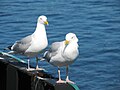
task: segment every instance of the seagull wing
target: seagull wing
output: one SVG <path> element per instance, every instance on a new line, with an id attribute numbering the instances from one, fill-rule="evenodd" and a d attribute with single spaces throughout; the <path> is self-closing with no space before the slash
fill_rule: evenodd
<path id="1" fill-rule="evenodd" d="M 56 55 L 60 47 L 62 42 L 54 42 L 53 44 L 52 42 L 51 48 L 47 51 L 46 51 L 44 55 L 45 59 L 49 62 L 51 58 L 52 57 Z"/>
<path id="2" fill-rule="evenodd" d="M 12 50 L 18 53 L 24 53 L 31 45 L 32 39 L 32 35 L 30 35 L 20 40 L 15 42 L 13 46 L 11 48 Z"/>

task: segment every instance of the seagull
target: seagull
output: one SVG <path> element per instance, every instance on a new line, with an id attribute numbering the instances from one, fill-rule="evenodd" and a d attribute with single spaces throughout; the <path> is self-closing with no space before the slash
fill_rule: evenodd
<path id="1" fill-rule="evenodd" d="M 68 71 L 68 66 L 72 64 L 78 56 L 79 55 L 78 44 L 78 40 L 77 36 L 73 33 L 69 33 L 67 34 L 66 35 L 65 40 L 60 42 L 56 42 L 52 43 L 52 44 L 48 51 L 45 52 L 43 57 L 44 57 L 46 61 L 47 61 L 54 66 L 57 66 L 58 68 L 58 72 L 59 80 L 55 83 L 63 83 L 68 82 L 73 84 L 75 83 L 69 80 Z M 64 81 L 61 79 L 60 72 L 60 67 L 64 67 L 62 66 L 66 66 L 66 81 Z"/>
<path id="2" fill-rule="evenodd" d="M 24 55 L 28 57 L 28 66 L 27 70 L 29 71 L 34 69 L 30 68 L 29 63 L 30 56 L 31 57 L 36 57 L 36 69 L 38 69 L 38 54 L 42 51 L 48 46 L 48 42 L 46 32 L 45 25 L 48 25 L 47 17 L 43 15 L 39 16 L 38 19 L 36 29 L 31 35 L 25 37 L 20 40 L 16 41 L 13 45 L 9 46 L 8 47 L 9 50 L 12 50 L 8 53 L 17 54 L 19 54 Z"/>

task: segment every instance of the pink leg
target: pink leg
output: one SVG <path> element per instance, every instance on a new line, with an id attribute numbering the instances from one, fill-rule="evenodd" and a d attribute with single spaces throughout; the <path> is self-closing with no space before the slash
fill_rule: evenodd
<path id="1" fill-rule="evenodd" d="M 37 56 L 36 59 L 36 70 L 46 70 L 42 68 L 39 68 L 38 64 L 38 60 L 39 60 Z"/>
<path id="2" fill-rule="evenodd" d="M 66 82 L 70 83 L 75 84 L 74 82 L 69 80 L 68 71 L 68 66 L 66 66 Z"/>
<path id="3" fill-rule="evenodd" d="M 58 68 L 58 72 L 59 80 L 55 83 L 65 83 L 65 81 L 61 80 L 60 71 L 59 66 Z"/>
<path id="4" fill-rule="evenodd" d="M 29 64 L 30 60 L 28 58 L 28 66 L 27 71 L 32 71 L 36 69 L 30 68 L 30 62 Z"/>

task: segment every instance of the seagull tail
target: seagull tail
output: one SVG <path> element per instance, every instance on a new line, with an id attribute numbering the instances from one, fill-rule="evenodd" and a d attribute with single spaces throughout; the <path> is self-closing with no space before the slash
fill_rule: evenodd
<path id="1" fill-rule="evenodd" d="M 5 47 L 4 50 L 11 50 L 12 45 L 10 47 L 9 45 L 6 49 Z"/>
<path id="2" fill-rule="evenodd" d="M 39 60 L 41 61 L 45 61 L 45 58 L 44 57 L 40 57 Z"/>
<path id="3" fill-rule="evenodd" d="M 49 62 L 51 58 L 50 52 L 48 51 L 46 51 L 43 56 L 44 59 Z"/>
<path id="4" fill-rule="evenodd" d="M 12 46 L 13 45 L 9 46 L 3 49 L 6 50 L 11 50 L 7 53 L 10 54 L 16 54 L 18 53 L 14 51 L 13 52 L 11 48 Z"/>

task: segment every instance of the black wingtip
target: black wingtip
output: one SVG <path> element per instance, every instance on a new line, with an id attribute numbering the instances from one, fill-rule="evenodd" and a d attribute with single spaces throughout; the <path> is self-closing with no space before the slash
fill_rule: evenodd
<path id="1" fill-rule="evenodd" d="M 11 50 L 12 45 L 10 47 L 9 45 L 6 49 L 5 47 L 4 50 Z"/>
<path id="2" fill-rule="evenodd" d="M 49 62 L 50 62 L 51 56 L 49 51 L 46 51 L 44 54 L 43 58 Z"/>

